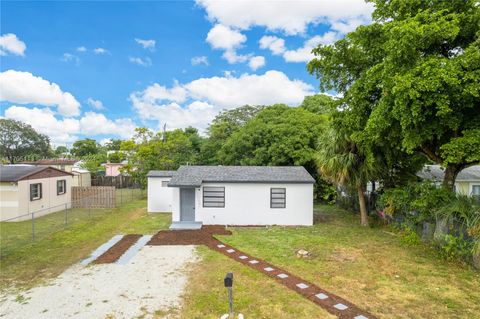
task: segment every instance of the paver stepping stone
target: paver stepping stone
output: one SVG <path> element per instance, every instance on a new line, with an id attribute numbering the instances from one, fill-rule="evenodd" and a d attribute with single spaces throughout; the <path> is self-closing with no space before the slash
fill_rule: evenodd
<path id="1" fill-rule="evenodd" d="M 214 237 L 216 235 L 231 235 L 231 232 L 223 226 L 215 225 L 204 225 L 201 230 L 169 231 L 160 231 L 146 244 L 151 245 L 204 245 L 246 266 L 261 272 L 264 274 L 276 279 L 279 283 L 306 298 L 340 319 L 377 319 L 374 315 L 364 311 L 348 301 L 313 284 L 308 284 L 301 278 L 261 259 L 256 259 L 252 256 L 248 256 L 243 252 L 229 245 L 225 245 Z M 268 271 L 271 267 L 272 271 Z M 311 292 L 316 291 L 316 294 Z"/>
<path id="2" fill-rule="evenodd" d="M 320 293 L 315 295 L 318 299 L 323 300 L 328 298 L 328 297 L 327 295 L 323 293 Z"/>
<path id="3" fill-rule="evenodd" d="M 348 308 L 349 307 L 341 303 L 337 303 L 339 304 L 334 305 L 335 308 L 339 310 L 344 310 Z"/>
<path id="4" fill-rule="evenodd" d="M 264 268 L 265 271 L 270 272 L 274 270 L 274 269 L 270 267 L 265 267 L 267 268 Z"/>

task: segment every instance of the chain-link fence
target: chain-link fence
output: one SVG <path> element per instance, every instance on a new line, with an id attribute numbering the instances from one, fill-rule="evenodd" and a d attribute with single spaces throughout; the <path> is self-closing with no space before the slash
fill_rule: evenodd
<path id="1" fill-rule="evenodd" d="M 0 222 L 0 257 L 5 256 L 20 248 L 25 245 L 54 235 L 57 231 L 62 230 L 74 224 L 78 224 L 114 211 L 114 208 L 95 208 L 96 195 L 87 197 L 59 205 L 38 210 Z M 116 208 L 134 200 L 146 198 L 146 191 L 138 188 L 124 188 L 115 190 L 115 200 Z"/>

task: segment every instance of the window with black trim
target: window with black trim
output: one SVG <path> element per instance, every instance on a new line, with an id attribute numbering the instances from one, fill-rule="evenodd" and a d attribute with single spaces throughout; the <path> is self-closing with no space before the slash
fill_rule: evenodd
<path id="1" fill-rule="evenodd" d="M 225 187 L 203 187 L 203 207 L 218 208 L 224 208 L 225 206 Z"/>
<path id="2" fill-rule="evenodd" d="M 38 200 L 42 198 L 42 184 L 40 183 L 36 183 L 34 184 L 30 184 L 30 199 L 31 201 Z"/>
<path id="3" fill-rule="evenodd" d="M 57 180 L 57 195 L 61 195 L 66 193 L 66 180 Z"/>
<path id="4" fill-rule="evenodd" d="M 168 185 L 169 181 L 161 181 L 161 187 L 168 187 Z"/>
<path id="5" fill-rule="evenodd" d="M 271 188 L 270 197 L 270 208 L 286 208 L 286 188 Z"/>

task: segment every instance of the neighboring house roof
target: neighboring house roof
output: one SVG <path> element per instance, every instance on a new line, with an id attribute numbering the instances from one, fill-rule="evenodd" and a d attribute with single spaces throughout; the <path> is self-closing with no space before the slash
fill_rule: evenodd
<path id="1" fill-rule="evenodd" d="M 311 175 L 301 166 L 181 166 L 173 176 L 169 184 L 170 187 L 199 187 L 204 182 L 246 183 L 314 183 L 315 181 Z"/>
<path id="2" fill-rule="evenodd" d="M 445 169 L 439 165 L 426 165 L 421 171 L 417 173 L 417 176 L 423 179 L 434 181 L 438 181 L 439 182 L 443 180 L 445 173 Z M 457 176 L 456 181 L 480 181 L 480 165 L 474 165 L 476 166 L 471 166 L 461 171 Z"/>
<path id="3" fill-rule="evenodd" d="M 77 167 L 75 167 L 72 169 L 72 173 L 90 173 L 90 171 L 86 169 Z"/>
<path id="4" fill-rule="evenodd" d="M 0 165 L 0 182 L 16 182 L 25 179 L 32 175 L 39 173 L 48 169 L 63 173 L 62 175 L 74 175 L 72 174 L 52 167 L 46 166 L 41 166 L 19 165 Z"/>
<path id="5" fill-rule="evenodd" d="M 44 160 L 30 161 L 26 161 L 22 162 L 22 164 L 41 165 L 73 165 L 78 161 L 74 159 L 42 159 Z"/>
<path id="6" fill-rule="evenodd" d="M 175 173 L 177 171 L 169 170 L 153 170 L 148 172 L 147 177 L 172 177 Z"/>

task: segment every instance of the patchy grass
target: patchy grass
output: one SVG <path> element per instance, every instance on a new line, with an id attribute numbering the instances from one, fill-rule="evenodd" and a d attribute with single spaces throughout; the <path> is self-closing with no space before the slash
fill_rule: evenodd
<path id="1" fill-rule="evenodd" d="M 228 300 L 227 290 L 223 286 L 223 278 L 227 272 L 234 272 L 234 309 L 236 313 L 243 313 L 246 318 L 276 318 L 280 319 L 295 318 L 336 318 L 314 304 L 257 271 L 242 265 L 221 254 L 215 252 L 203 246 L 199 246 L 197 250 L 203 260 L 193 265 L 189 270 L 191 274 L 184 296 L 184 304 L 182 308 L 182 318 L 194 319 L 199 318 L 218 318 L 223 314 L 228 313 Z"/>
<path id="2" fill-rule="evenodd" d="M 335 207 L 318 205 L 315 210 L 316 225 L 309 227 L 232 228 L 233 236 L 219 236 L 219 238 L 241 250 L 277 265 L 347 299 L 381 318 L 474 318 L 480 313 L 480 274 L 464 266 L 442 260 L 430 248 L 420 245 L 411 247 L 402 243 L 400 236 L 386 228 L 364 228 L 359 225 L 358 217 Z M 328 316 L 322 309 L 264 276 L 205 248 L 199 248 L 204 260 L 192 274 L 184 305 L 185 318 L 215 318 L 227 309 L 226 294 L 222 280 L 227 270 L 235 273 L 235 292 L 236 308 L 251 318 L 323 318 Z M 298 258 L 295 253 L 299 249 L 305 249 L 313 254 L 308 258 Z"/>
<path id="3" fill-rule="evenodd" d="M 153 234 L 159 230 L 168 228 L 170 220 L 170 214 L 147 214 L 146 209 L 146 200 L 137 200 L 126 203 L 116 209 L 103 210 L 101 214 L 95 214 L 88 218 L 80 219 L 68 227 L 52 232 L 35 242 L 23 243 L 0 259 L 0 288 L 27 288 L 37 284 L 45 279 L 57 276 L 72 264 L 86 257 L 95 249 L 116 234 L 138 233 L 143 234 Z M 11 223 L 7 224 L 1 223 L 1 237 L 7 227 L 21 227 Z"/>

